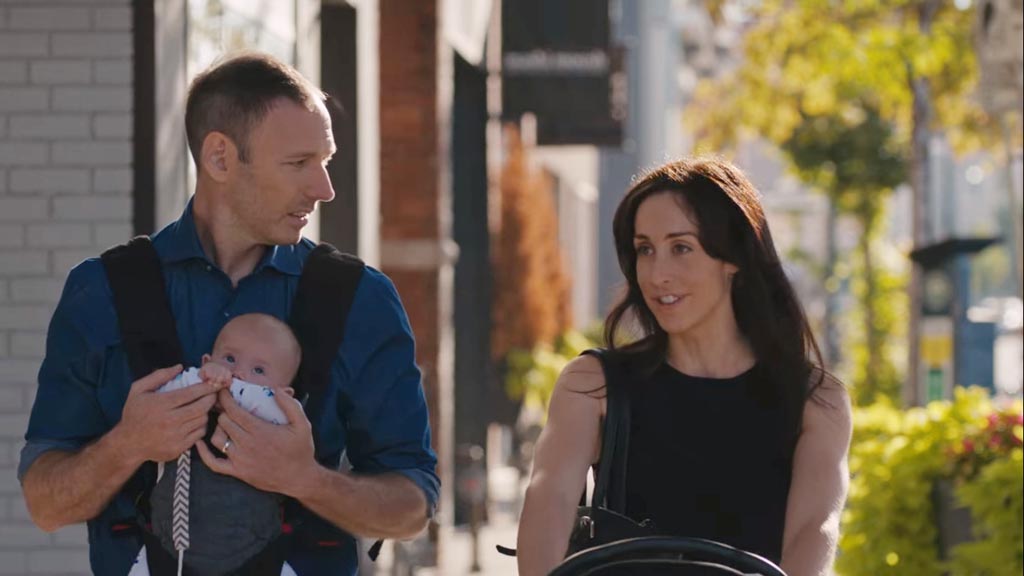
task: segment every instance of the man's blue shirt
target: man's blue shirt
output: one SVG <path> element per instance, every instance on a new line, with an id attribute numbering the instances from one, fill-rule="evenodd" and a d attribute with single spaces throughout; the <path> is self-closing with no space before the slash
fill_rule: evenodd
<path id="1" fill-rule="evenodd" d="M 367 267 L 357 288 L 346 325 L 343 343 L 332 368 L 331 384 L 317 423 L 323 450 L 335 463 L 344 452 L 355 473 L 397 472 L 409 478 L 424 491 L 431 511 L 437 503 L 439 484 L 435 471 L 436 457 L 431 448 L 428 415 L 419 371 L 415 364 L 413 334 L 393 283 L 379 271 Z M 19 478 L 43 452 L 54 449 L 77 450 L 108 432 L 118 422 L 133 379 L 123 350 L 110 288 L 101 261 L 94 257 L 72 269 L 50 324 L 45 357 L 39 373 L 39 383 L 19 467 Z M 205 256 L 197 235 L 190 202 L 181 218 L 152 237 L 163 268 L 167 292 L 187 366 L 200 366 L 202 354 L 210 352 L 218 332 L 232 317 L 253 312 L 266 313 L 287 321 L 303 266 L 315 244 L 305 239 L 297 245 L 269 247 L 254 271 L 233 287 L 229 278 Z M 121 494 L 98 517 L 89 522 L 90 555 L 94 574 L 126 575 L 139 549 L 133 539 L 114 536 L 110 524 L 136 515 L 133 504 Z M 355 541 L 349 537 L 325 573 L 312 561 L 293 555 L 288 561 L 300 576 L 327 574 L 355 574 L 357 565 Z"/>

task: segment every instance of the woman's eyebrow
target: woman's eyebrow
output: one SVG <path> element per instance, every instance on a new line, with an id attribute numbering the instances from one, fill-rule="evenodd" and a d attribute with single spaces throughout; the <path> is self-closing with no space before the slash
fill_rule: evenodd
<path id="1" fill-rule="evenodd" d="M 674 232 L 666 234 L 665 237 L 667 239 L 677 238 L 685 236 L 690 236 L 697 237 L 697 234 L 695 232 L 687 231 L 681 232 Z M 636 234 L 634 237 L 635 240 L 650 240 L 647 236 L 643 234 Z"/>

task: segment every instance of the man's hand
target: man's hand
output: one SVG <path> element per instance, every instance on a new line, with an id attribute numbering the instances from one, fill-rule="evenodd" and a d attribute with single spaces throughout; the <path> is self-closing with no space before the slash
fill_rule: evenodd
<path id="1" fill-rule="evenodd" d="M 311 426 L 299 402 L 286 393 L 275 394 L 274 398 L 287 417 L 289 424 L 277 425 L 264 421 L 241 408 L 227 391 L 220 391 L 219 403 L 224 411 L 218 418 L 218 425 L 211 439 L 211 444 L 225 452 L 226 458 L 216 458 L 203 441 L 195 444 L 200 456 L 211 470 L 235 477 L 258 489 L 293 496 L 300 478 L 312 477 L 306 473 L 318 466 L 315 460 Z"/>
<path id="2" fill-rule="evenodd" d="M 217 458 L 202 440 L 195 445 L 203 461 L 214 472 L 232 476 L 256 488 L 294 498 L 309 510 L 349 533 L 368 537 L 409 538 L 423 529 L 427 522 L 427 501 L 424 493 L 412 480 L 398 473 L 360 475 L 329 470 L 316 462 L 311 426 L 299 402 L 292 398 L 290 388 L 273 396 L 290 423 L 278 426 L 262 420 L 241 408 L 227 392 L 221 391 L 219 401 L 225 411 L 220 416 L 210 443 L 225 453 L 226 458 Z"/>
<path id="3" fill-rule="evenodd" d="M 120 423 L 114 429 L 123 441 L 125 455 L 137 465 L 149 460 L 159 462 L 173 460 L 197 442 L 204 436 L 208 413 L 215 401 L 218 387 L 204 382 L 195 385 L 165 393 L 157 393 L 158 389 L 179 374 L 182 369 L 181 364 L 169 368 L 159 369 L 133 383 L 124 406 Z"/>
<path id="4" fill-rule="evenodd" d="M 121 421 L 108 433 L 77 451 L 51 450 L 38 457 L 25 474 L 22 485 L 28 509 L 34 521 L 44 530 L 52 531 L 72 523 L 85 521 L 97 517 L 142 463 L 148 460 L 165 461 L 174 459 L 203 436 L 208 412 L 216 397 L 212 387 L 202 383 L 169 392 L 156 391 L 182 371 L 179 365 L 158 370 L 134 382 L 131 387 L 123 409 Z"/>

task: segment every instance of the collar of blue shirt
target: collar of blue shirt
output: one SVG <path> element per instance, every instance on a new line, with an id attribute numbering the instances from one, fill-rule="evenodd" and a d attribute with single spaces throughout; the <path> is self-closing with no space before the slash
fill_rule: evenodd
<path id="1" fill-rule="evenodd" d="M 163 263 L 173 263 L 191 259 L 200 259 L 212 266 L 216 266 L 206 255 L 198 238 L 193 211 L 193 200 L 190 199 L 180 219 L 154 237 L 154 246 Z M 302 272 L 302 259 L 299 252 L 293 244 L 285 246 L 269 246 L 253 273 L 258 273 L 266 267 L 270 267 L 282 273 L 297 276 Z"/>

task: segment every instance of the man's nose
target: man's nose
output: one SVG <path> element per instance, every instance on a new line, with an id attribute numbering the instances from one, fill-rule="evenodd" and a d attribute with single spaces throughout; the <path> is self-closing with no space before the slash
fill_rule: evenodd
<path id="1" fill-rule="evenodd" d="M 309 195 L 311 199 L 320 202 L 329 202 L 333 200 L 335 196 L 335 192 L 332 185 L 329 175 L 325 166 L 320 166 L 309 190 Z"/>

